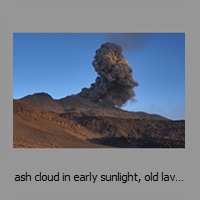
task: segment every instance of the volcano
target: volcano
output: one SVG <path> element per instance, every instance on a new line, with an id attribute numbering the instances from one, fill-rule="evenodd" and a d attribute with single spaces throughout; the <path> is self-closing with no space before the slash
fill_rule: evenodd
<path id="1" fill-rule="evenodd" d="M 185 148 L 185 120 L 171 120 L 156 114 L 150 114 L 143 112 L 133 112 L 125 111 L 104 101 L 100 101 L 94 102 L 87 98 L 84 98 L 77 94 L 59 99 L 53 99 L 48 93 L 34 93 L 36 94 L 26 96 L 18 100 L 13 100 L 13 147 L 16 148 Z"/>

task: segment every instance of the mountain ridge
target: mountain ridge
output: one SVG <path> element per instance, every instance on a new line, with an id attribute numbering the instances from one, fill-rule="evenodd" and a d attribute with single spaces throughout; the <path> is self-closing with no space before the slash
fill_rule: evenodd
<path id="1" fill-rule="evenodd" d="M 42 92 L 40 93 L 35 93 L 32 95 L 28 95 L 24 97 L 19 99 L 25 102 L 29 103 L 38 108 L 42 109 L 59 113 L 65 113 L 72 112 L 89 114 L 93 116 L 100 116 L 98 115 L 107 116 L 127 118 L 144 118 L 149 119 L 166 120 L 170 120 L 162 116 L 155 114 L 150 114 L 143 112 L 136 112 L 123 110 L 120 108 L 115 107 L 110 105 L 106 105 L 101 102 L 93 102 L 86 98 L 81 97 L 78 95 L 73 95 L 58 99 L 54 99 L 47 93 Z"/>

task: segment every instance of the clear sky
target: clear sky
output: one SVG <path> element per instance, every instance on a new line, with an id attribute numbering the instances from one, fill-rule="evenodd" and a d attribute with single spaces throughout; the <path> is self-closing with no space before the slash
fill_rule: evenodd
<path id="1" fill-rule="evenodd" d="M 128 102 L 121 109 L 132 111 L 142 111 L 154 114 L 158 114 L 171 119 L 185 119 L 185 33 L 13 33 L 13 99 L 19 99 L 29 94 L 33 94 L 37 92 L 45 92 L 51 95 L 55 99 L 63 98 L 69 95 L 79 93 L 83 87 L 90 87 L 91 83 L 95 82 L 97 74 L 92 65 L 93 58 L 97 49 L 105 42 L 112 42 L 121 46 L 124 49 L 122 53 L 133 69 L 133 79 L 139 83 L 139 87 L 133 88 L 136 94 L 135 98 L 135 102 Z"/>

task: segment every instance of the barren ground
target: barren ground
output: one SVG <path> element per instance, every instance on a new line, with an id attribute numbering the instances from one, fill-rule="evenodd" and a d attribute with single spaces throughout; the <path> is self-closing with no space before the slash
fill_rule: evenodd
<path id="1" fill-rule="evenodd" d="M 152 115 L 142 112 L 138 113 L 123 111 L 120 109 L 111 107 L 91 102 L 81 98 L 75 97 L 71 98 L 67 97 L 60 100 L 52 100 L 49 95 L 44 94 L 42 95 L 35 95 L 33 100 L 29 95 L 29 99 L 15 100 L 13 102 L 13 147 L 16 148 L 185 148 L 185 121 L 183 120 L 175 121 L 169 120 L 158 115 Z"/>

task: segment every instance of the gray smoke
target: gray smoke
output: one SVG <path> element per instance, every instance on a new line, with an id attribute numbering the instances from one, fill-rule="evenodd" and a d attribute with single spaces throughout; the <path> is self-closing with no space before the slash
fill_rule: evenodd
<path id="1" fill-rule="evenodd" d="M 101 45 L 101 46 L 97 51 L 96 49 L 96 54 L 92 63 L 95 69 L 99 76 L 96 77 L 95 83 L 91 84 L 91 88 L 83 88 L 79 95 L 82 97 L 91 99 L 93 101 L 100 101 L 108 103 L 112 105 L 122 106 L 127 100 L 132 99 L 135 95 L 133 88 L 139 84 L 133 80 L 132 75 L 132 69 L 129 65 L 127 60 L 125 60 L 122 54 L 122 48 L 116 44 L 110 43 L 106 43 Z"/>
<path id="2" fill-rule="evenodd" d="M 140 49 L 138 48 L 142 48 L 147 41 L 152 37 L 152 34 L 146 33 L 113 33 L 115 34 L 112 33 L 108 34 L 107 33 L 108 40 L 119 45 L 123 48 L 124 51 L 128 51 L 130 50 L 134 51 Z"/>

